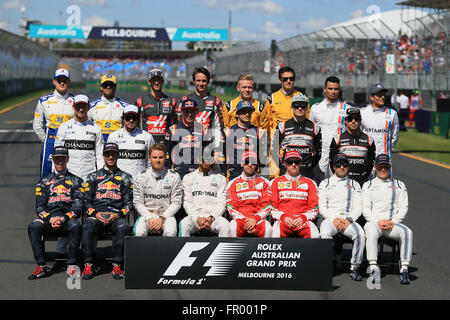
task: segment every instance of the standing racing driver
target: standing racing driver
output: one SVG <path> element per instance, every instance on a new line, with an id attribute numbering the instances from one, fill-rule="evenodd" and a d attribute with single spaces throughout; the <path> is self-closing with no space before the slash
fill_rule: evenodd
<path id="1" fill-rule="evenodd" d="M 385 106 L 385 93 L 389 91 L 380 82 L 370 87 L 369 92 L 371 104 L 361 109 L 361 130 L 365 133 L 371 136 L 374 140 L 376 148 L 376 155 L 385 154 L 391 157 L 392 150 L 397 143 L 399 135 L 399 121 L 397 113 L 394 109 L 389 108 Z"/>
<path id="2" fill-rule="evenodd" d="M 260 117 L 260 113 L 264 105 L 257 99 L 253 98 L 254 84 L 254 80 L 251 74 L 245 73 L 239 76 L 238 79 L 236 88 L 239 94 L 239 96 L 230 101 L 226 103 L 223 109 L 223 120 L 225 128 L 230 128 L 238 122 L 236 113 L 237 111 L 237 106 L 239 102 L 245 100 L 250 101 L 254 109 L 254 111 L 251 116 L 251 124 L 255 126 L 255 127 L 259 127 Z"/>
<path id="3" fill-rule="evenodd" d="M 208 88 L 211 76 L 209 71 L 203 67 L 199 67 L 194 69 L 192 76 L 192 78 L 195 88 L 194 92 L 186 96 L 182 97 L 182 101 L 187 100 L 195 100 L 198 107 L 198 112 L 196 116 L 196 121 L 205 126 L 207 130 L 211 130 L 214 143 L 215 150 L 217 154 L 215 155 L 217 159 L 220 154 L 219 150 L 223 132 L 223 124 L 222 113 L 223 105 L 221 99 L 209 93 Z M 177 111 L 179 119 L 181 118 L 181 108 L 182 104 L 180 102 L 178 111 Z"/>
<path id="4" fill-rule="evenodd" d="M 52 169 L 52 162 L 51 157 L 53 150 L 57 132 L 60 125 L 73 117 L 73 96 L 68 90 L 70 83 L 70 76 L 68 70 L 60 68 L 55 71 L 52 84 L 56 87 L 54 92 L 40 98 L 35 111 L 33 123 L 33 129 L 36 134 L 43 143 L 40 158 L 40 175 L 41 179 L 51 173 Z"/>
<path id="5" fill-rule="evenodd" d="M 167 129 L 176 122 L 176 105 L 177 103 L 175 99 L 164 94 L 162 90 L 164 82 L 163 72 L 158 69 L 152 69 L 149 74 L 149 78 L 148 83 L 150 87 L 150 91 L 147 95 L 140 97 L 136 100 L 136 105 L 141 109 L 140 118 L 140 125 L 142 129 L 152 135 L 156 143 L 163 143 Z"/>
<path id="6" fill-rule="evenodd" d="M 271 148 L 271 176 L 276 177 L 285 173 L 286 168 L 280 165 L 282 159 L 285 153 L 294 150 L 298 151 L 302 156 L 302 164 L 300 170 L 301 174 L 311 179 L 314 178 L 313 168 L 317 165 L 321 157 L 321 131 L 319 126 L 306 118 L 306 111 L 310 100 L 303 94 L 293 95 L 292 102 L 293 117 L 286 121 L 281 122 L 275 132 Z"/>
<path id="7" fill-rule="evenodd" d="M 107 142 L 109 134 L 121 128 L 122 125 L 121 121 L 124 107 L 129 103 L 115 96 L 117 84 L 117 78 L 113 75 L 107 74 L 102 76 L 101 80 L 100 89 L 102 96 L 94 100 L 90 104 L 90 109 L 87 116 L 96 123 L 101 128 L 103 136 L 104 142 Z"/>
<path id="8" fill-rule="evenodd" d="M 149 161 L 149 148 L 155 143 L 152 135 L 138 127 L 139 117 L 139 111 L 138 107 L 130 104 L 124 108 L 123 119 L 123 128 L 122 128 L 111 133 L 108 138 L 108 143 L 116 143 L 119 147 L 119 158 L 117 164 L 120 169 L 130 174 L 133 178 L 148 167 Z"/>
<path id="9" fill-rule="evenodd" d="M 332 139 L 343 131 L 345 127 L 345 120 L 347 105 L 339 99 L 340 87 L 340 80 L 334 76 L 326 77 L 324 88 L 325 98 L 322 102 L 312 105 L 309 119 L 320 127 L 322 135 L 322 151 L 319 163 L 319 170 L 317 170 L 317 181 L 320 181 L 331 176 L 333 173 L 330 167 L 330 161 L 329 156 L 330 150 L 330 146 Z"/>
<path id="10" fill-rule="evenodd" d="M 103 141 L 100 127 L 90 120 L 89 121 L 87 115 L 89 108 L 89 100 L 87 96 L 83 95 L 77 95 L 74 98 L 73 110 L 74 108 L 74 117 L 60 126 L 57 135 L 55 145 L 62 145 L 68 147 L 70 156 L 68 165 L 68 169 L 74 174 L 85 180 L 89 174 L 99 169 L 103 166 L 103 160 L 102 156 L 103 146 Z"/>
<path id="11" fill-rule="evenodd" d="M 330 147 L 330 161 L 339 153 L 344 153 L 348 158 L 350 166 L 348 176 L 359 183 L 361 187 L 368 179 L 372 171 L 376 147 L 372 138 L 360 130 L 361 118 L 360 110 L 356 108 L 348 108 L 345 120 L 346 128 L 344 132 L 333 138 Z"/>

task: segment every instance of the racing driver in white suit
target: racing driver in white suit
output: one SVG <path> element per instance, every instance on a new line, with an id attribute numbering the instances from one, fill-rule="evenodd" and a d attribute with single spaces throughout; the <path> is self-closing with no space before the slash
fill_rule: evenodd
<path id="1" fill-rule="evenodd" d="M 353 241 L 350 275 L 353 280 L 362 282 L 362 278 L 357 269 L 362 262 L 365 245 L 365 236 L 363 228 L 355 221 L 362 215 L 362 207 L 361 188 L 358 182 L 349 178 L 348 174 L 350 162 L 347 156 L 343 153 L 339 153 L 334 156 L 333 162 L 334 175 L 326 179 L 321 182 L 318 189 L 319 197 L 319 210 L 320 214 L 324 219 L 320 226 L 320 234 L 322 239 L 332 239 L 332 237 L 340 233 L 349 238 Z"/>
<path id="2" fill-rule="evenodd" d="M 331 177 L 333 173 L 330 167 L 329 155 L 330 153 L 330 147 L 333 137 L 337 136 L 345 130 L 345 124 L 346 110 L 349 106 L 341 101 L 339 99 L 340 85 L 340 81 L 337 77 L 331 76 L 326 79 L 324 90 L 326 97 L 323 101 L 312 106 L 310 112 L 309 119 L 320 127 L 322 138 L 322 147 L 321 158 L 319 161 L 320 172 L 315 175 L 317 183 L 326 178 Z"/>
<path id="3" fill-rule="evenodd" d="M 134 227 L 134 236 L 147 236 L 149 233 L 159 235 L 175 237 L 177 233 L 177 224 L 175 215 L 181 207 L 183 194 L 181 182 L 179 174 L 165 167 L 166 150 L 163 144 L 154 144 L 150 149 L 150 157 L 151 167 L 135 176 L 133 190 L 133 204 L 139 215 Z"/>
<path id="4" fill-rule="evenodd" d="M 376 155 L 385 154 L 391 157 L 391 152 L 397 143 L 399 135 L 399 122 L 397 112 L 393 109 L 389 108 L 384 105 L 385 101 L 385 93 L 389 91 L 380 83 L 370 86 L 369 92 L 371 104 L 361 109 L 361 130 L 374 139 L 376 150 Z"/>
<path id="5" fill-rule="evenodd" d="M 193 233 L 200 231 L 216 233 L 220 237 L 229 237 L 229 222 L 223 215 L 226 209 L 226 190 L 227 184 L 225 176 L 221 174 L 213 168 L 212 157 L 204 158 L 198 168 L 194 171 L 184 176 L 182 182 L 184 194 L 183 206 L 187 215 L 180 223 L 180 231 L 182 237 L 189 237 Z"/>
<path id="6" fill-rule="evenodd" d="M 385 154 L 380 154 L 375 160 L 375 166 L 376 178 L 368 181 L 364 184 L 362 189 L 363 205 L 363 215 L 367 222 L 364 226 L 367 240 L 366 245 L 367 260 L 369 261 L 369 274 L 371 274 L 374 281 L 380 282 L 380 270 L 377 265 L 378 247 L 377 248 L 379 236 L 387 237 L 400 242 L 400 274 L 401 284 L 409 284 L 409 280 L 408 267 L 411 259 L 413 240 L 413 231 L 402 223 L 408 211 L 408 194 L 405 184 L 401 181 L 396 179 L 392 179 L 390 175 L 390 158 Z"/>

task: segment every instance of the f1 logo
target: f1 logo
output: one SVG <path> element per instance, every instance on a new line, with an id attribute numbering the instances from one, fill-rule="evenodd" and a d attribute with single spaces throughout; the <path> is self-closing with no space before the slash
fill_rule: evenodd
<path id="1" fill-rule="evenodd" d="M 164 274 L 164 276 L 175 276 L 179 271 L 183 267 L 189 267 L 193 264 L 196 259 L 195 257 L 190 257 L 190 254 L 195 251 L 198 251 L 206 247 L 210 242 L 187 242 L 181 250 L 168 268 Z"/>
<path id="2" fill-rule="evenodd" d="M 220 276 L 225 275 L 244 250 L 247 245 L 246 243 L 219 243 L 207 260 L 203 265 L 205 267 L 211 267 L 205 276 Z M 204 249 L 210 242 L 186 242 L 184 246 L 172 262 L 164 274 L 164 276 L 176 276 L 182 267 L 191 267 L 197 258 L 195 257 L 191 257 L 191 253 Z"/>

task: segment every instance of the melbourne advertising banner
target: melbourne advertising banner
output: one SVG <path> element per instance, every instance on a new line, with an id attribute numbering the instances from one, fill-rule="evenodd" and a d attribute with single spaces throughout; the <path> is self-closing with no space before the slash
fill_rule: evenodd
<path id="1" fill-rule="evenodd" d="M 130 289 L 245 289 L 329 291 L 332 287 L 332 240 L 320 239 L 280 238 L 263 239 L 255 238 L 223 238 L 207 237 L 185 238 L 153 237 L 126 237 L 125 244 L 125 267 L 126 273 L 125 288 Z"/>
<path id="2" fill-rule="evenodd" d="M 132 27 L 128 28 L 124 27 L 93 27 L 89 34 L 88 38 L 93 39 L 102 39 L 125 40 L 149 40 L 168 41 L 170 40 L 166 31 L 164 28 L 136 28 Z"/>

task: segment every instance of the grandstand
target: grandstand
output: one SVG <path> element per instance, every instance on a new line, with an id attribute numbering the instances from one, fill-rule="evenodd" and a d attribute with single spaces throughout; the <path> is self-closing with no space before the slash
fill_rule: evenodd
<path id="1" fill-rule="evenodd" d="M 165 72 L 165 77 L 173 82 L 186 78 L 186 68 L 185 59 L 196 54 L 194 51 L 188 50 L 158 51 L 139 50 L 93 49 L 86 48 L 80 49 L 59 48 L 52 51 L 59 53 L 62 60 L 69 64 L 80 64 L 83 71 L 83 77 L 85 81 L 99 80 L 102 75 L 106 73 L 110 73 L 116 75 L 120 81 L 126 81 L 130 80 L 137 81 L 146 80 L 148 76 L 148 71 L 154 68 L 159 68 Z"/>
<path id="2" fill-rule="evenodd" d="M 52 75 L 58 62 L 58 55 L 39 45 L 24 38 L 4 30 L 0 30 L 0 99 L 10 97 L 20 93 L 47 88 L 52 84 L 48 81 Z"/>
<path id="3" fill-rule="evenodd" d="M 191 69 L 197 65 L 210 65 L 217 86 L 233 87 L 239 73 L 249 71 L 253 73 L 257 86 L 266 88 L 269 92 L 279 88 L 279 83 L 275 72 L 282 66 L 287 65 L 293 67 L 297 73 L 296 85 L 311 97 L 321 97 L 323 82 L 326 76 L 337 75 L 342 81 L 344 99 L 361 104 L 366 104 L 368 87 L 373 83 L 382 82 L 393 92 L 401 89 L 410 92 L 418 89 L 426 108 L 435 108 L 437 98 L 448 95 L 450 91 L 449 48 L 448 28 L 450 20 L 448 1 L 422 1 L 417 0 L 400 2 L 401 9 L 384 12 L 374 15 L 357 18 L 330 26 L 314 32 L 294 36 L 278 42 L 275 50 L 268 48 L 262 43 L 248 44 L 228 49 L 221 52 L 213 52 L 208 57 L 201 55 L 186 60 L 188 78 Z M 395 72 L 387 72 L 389 62 L 395 68 Z M 269 60 L 271 66 L 265 69 Z M 422 8 L 433 8 L 427 11 Z M 391 63 L 388 58 L 394 58 Z"/>

